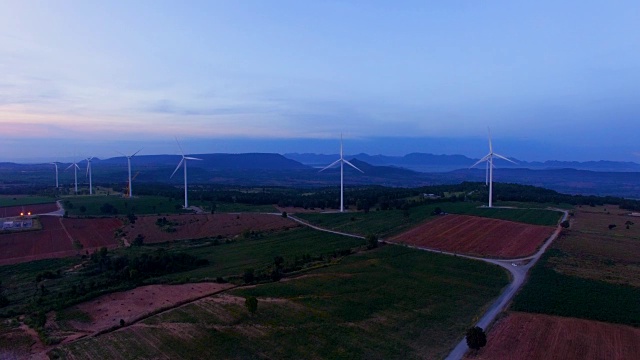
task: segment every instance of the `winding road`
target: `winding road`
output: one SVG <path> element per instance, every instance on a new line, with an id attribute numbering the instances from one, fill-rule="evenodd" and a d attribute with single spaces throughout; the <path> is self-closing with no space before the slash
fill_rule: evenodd
<path id="1" fill-rule="evenodd" d="M 487 310 L 476 324 L 478 326 L 486 330 L 495 319 L 506 307 L 523 284 L 529 271 L 537 262 L 544 253 L 548 247 L 558 236 L 561 230 L 561 223 L 567 219 L 569 211 L 565 210 L 552 208 L 548 210 L 562 212 L 563 215 L 558 224 L 556 229 L 553 233 L 543 244 L 535 254 L 527 257 L 508 259 L 498 259 L 478 257 L 465 255 L 426 248 L 390 242 L 386 242 L 425 251 L 460 257 L 482 261 L 500 266 L 507 270 L 511 275 L 512 281 L 501 294 Z M 464 336 L 462 339 L 450 353 L 445 360 L 455 360 L 462 359 L 469 349 L 466 343 Z M 294 216 L 289 215 L 289 218 L 303 225 L 317 230 L 340 235 L 364 239 L 363 236 L 336 231 L 316 226 L 302 220 Z"/>

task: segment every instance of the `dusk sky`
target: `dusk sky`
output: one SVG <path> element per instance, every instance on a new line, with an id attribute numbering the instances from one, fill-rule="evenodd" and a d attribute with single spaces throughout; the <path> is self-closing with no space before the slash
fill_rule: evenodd
<path id="1" fill-rule="evenodd" d="M 300 152 L 337 153 L 340 133 L 345 135 L 345 152 L 396 155 L 419 151 L 480 157 L 487 153 L 487 127 L 491 127 L 496 152 L 524 160 L 640 160 L 640 1 L 399 1 L 50 1 L 0 0 L 0 161 L 51 160 L 84 156 L 112 157 L 144 147 L 142 154 L 177 154 L 176 135 L 188 153 L 221 152 Z"/>

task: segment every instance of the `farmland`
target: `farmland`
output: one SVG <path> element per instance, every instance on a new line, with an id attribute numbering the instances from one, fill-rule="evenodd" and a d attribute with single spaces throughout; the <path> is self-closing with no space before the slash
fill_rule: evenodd
<path id="1" fill-rule="evenodd" d="M 185 239 L 195 239 L 220 236 L 225 237 L 241 234 L 245 231 L 272 231 L 299 226 L 294 222 L 281 216 L 262 214 L 244 213 L 242 214 L 205 214 L 197 215 L 189 214 L 166 216 L 139 216 L 135 223 L 127 225 L 123 229 L 130 242 L 140 235 L 144 236 L 145 243 L 154 243 Z"/>
<path id="2" fill-rule="evenodd" d="M 487 346 L 480 351 L 477 356 L 468 357 L 475 359 L 572 359 L 590 360 L 603 359 L 637 359 L 640 355 L 640 329 L 622 325 L 618 325 L 586 320 L 545 315 L 512 312 L 506 317 L 499 320 L 488 336 Z"/>
<path id="3" fill-rule="evenodd" d="M 56 211 L 58 208 L 55 202 L 51 203 L 44 203 L 24 205 L 4 207 L 0 208 L 0 217 L 13 217 L 20 216 L 22 212 L 25 215 L 30 212 L 32 215 L 39 214 L 43 214 Z"/>
<path id="4" fill-rule="evenodd" d="M 530 225 L 508 221 L 463 215 L 445 215 L 433 220 L 427 221 L 403 233 L 390 238 L 390 241 L 444 251 L 480 256 L 508 258 L 522 257 L 533 254 L 536 250 L 551 234 L 556 228 L 534 225 Z"/>
<path id="5" fill-rule="evenodd" d="M 49 259 L 5 266 L 0 266 L 0 274 L 10 305 L 2 309 L 4 313 L 11 312 L 20 313 L 32 311 L 34 292 L 34 284 L 40 283 L 46 287 L 47 291 L 41 298 L 37 309 L 58 309 L 61 305 L 95 297 L 110 292 L 130 289 L 140 285 L 195 281 L 211 281 L 222 277 L 241 282 L 243 273 L 246 269 L 254 269 L 257 278 L 271 273 L 275 255 L 283 257 L 285 268 L 302 268 L 307 264 L 330 264 L 340 254 L 364 245 L 364 240 L 329 234 L 302 228 L 272 233 L 267 233 L 248 238 L 228 239 L 208 239 L 139 246 L 111 250 L 107 256 L 112 259 L 137 258 L 147 255 L 162 254 L 173 255 L 184 254 L 208 261 L 207 265 L 195 267 L 191 270 L 158 274 L 145 279 L 114 281 L 108 272 L 91 270 L 93 265 L 90 260 L 77 257 L 58 259 Z M 35 281 L 39 274 L 56 274 L 43 281 Z"/>
<path id="6" fill-rule="evenodd" d="M 114 246 L 118 244 L 113 237 L 113 231 L 122 225 L 120 219 L 66 219 L 50 216 L 41 216 L 39 219 L 42 225 L 42 230 L 27 231 L 5 234 L 0 234 L 0 245 L 3 249 L 0 253 L 0 264 L 12 264 L 48 258 L 72 256 L 78 253 L 80 249 L 90 250 L 105 246 Z"/>
<path id="7" fill-rule="evenodd" d="M 616 206 L 581 206 L 572 211 L 571 228 L 563 232 L 532 270 L 528 282 L 515 298 L 510 309 L 516 311 L 500 322 L 490 331 L 489 342 L 495 336 L 497 344 L 489 345 L 484 358 L 501 358 L 514 351 L 522 357 L 536 358 L 540 349 L 553 349 L 559 358 L 637 358 L 639 353 L 640 333 L 640 308 L 637 303 L 640 296 L 640 283 L 638 279 L 640 264 L 640 231 L 635 224 L 635 218 Z M 536 344 L 530 344 L 522 335 L 518 336 L 512 332 L 517 329 L 537 338 Z"/>
<path id="8" fill-rule="evenodd" d="M 520 222 L 537 225 L 555 226 L 561 216 L 560 212 L 538 209 L 516 209 L 482 208 L 480 203 L 466 202 L 445 202 L 422 205 L 403 210 L 393 210 L 347 213 L 307 213 L 297 214 L 298 217 L 315 225 L 339 231 L 364 235 L 374 233 L 384 237 L 397 234 L 427 219 L 434 217 L 436 208 L 446 213 L 478 216 Z"/>
<path id="9" fill-rule="evenodd" d="M 634 222 L 635 218 L 615 206 L 593 207 L 585 207 L 575 208 L 571 229 L 567 231 L 555 242 L 539 264 L 532 271 L 530 281 L 514 301 L 513 308 L 520 311 L 527 311 L 582 318 L 640 326 L 640 309 L 637 305 L 637 300 L 640 296 L 640 283 L 638 279 L 640 272 L 640 230 Z M 535 296 L 544 290 L 546 297 Z M 631 221 L 628 230 L 625 223 Z M 618 226 L 609 229 L 612 224 Z"/>
<path id="10" fill-rule="evenodd" d="M 128 356 L 143 358 L 183 358 L 196 357 L 219 358 L 370 358 L 374 359 L 397 358 L 437 358 L 445 355 L 480 311 L 507 283 L 507 276 L 501 269 L 478 262 L 389 245 L 381 248 L 347 257 L 335 265 L 311 271 L 298 278 L 232 291 L 226 294 L 209 297 L 155 316 L 122 330 L 60 346 L 54 353 L 73 359 L 99 356 L 118 357 L 126 347 Z M 244 307 L 244 296 L 257 296 L 259 302 L 256 314 L 251 317 Z"/>

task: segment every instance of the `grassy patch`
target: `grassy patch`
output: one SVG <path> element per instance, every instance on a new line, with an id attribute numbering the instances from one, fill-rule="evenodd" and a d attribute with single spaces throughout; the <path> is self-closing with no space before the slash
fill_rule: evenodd
<path id="1" fill-rule="evenodd" d="M 449 211 L 452 213 L 477 216 L 519 222 L 536 225 L 556 226 L 562 215 L 560 212 L 541 209 L 515 209 L 474 207 L 472 208 L 464 208 L 454 211 Z"/>
<path id="2" fill-rule="evenodd" d="M 637 302 L 640 297 L 640 288 L 624 285 L 610 283 L 562 274 L 551 268 L 548 263 L 550 258 L 567 256 L 558 250 L 550 250 L 534 269 L 527 284 L 516 297 L 512 306 L 512 310 L 547 314 L 588 319 L 623 324 L 640 327 L 640 307 Z"/>
<path id="3" fill-rule="evenodd" d="M 84 339 L 61 347 L 60 351 L 72 356 L 89 357 L 98 349 L 103 354 L 110 354 L 124 348 L 141 358 L 270 358 L 285 359 L 318 358 L 415 359 L 444 357 L 463 335 L 464 331 L 507 283 L 507 276 L 501 268 L 474 261 L 388 245 L 384 247 L 344 258 L 339 264 L 311 271 L 301 278 L 234 291 L 229 295 L 211 297 L 156 316 L 145 321 L 143 326 L 132 327 L 100 337 Z M 244 306 L 244 296 L 258 296 L 258 311 L 251 316 Z"/>

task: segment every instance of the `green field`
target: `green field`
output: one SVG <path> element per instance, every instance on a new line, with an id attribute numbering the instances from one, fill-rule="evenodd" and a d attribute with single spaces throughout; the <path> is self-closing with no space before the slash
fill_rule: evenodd
<path id="1" fill-rule="evenodd" d="M 296 216 L 313 224 L 335 230 L 363 235 L 374 233 L 384 237 L 399 233 L 427 219 L 434 217 L 433 213 L 436 208 L 448 213 L 469 215 L 500 219 L 539 225 L 556 225 L 561 216 L 560 212 L 538 209 L 510 209 L 488 208 L 478 207 L 482 204 L 467 202 L 444 202 L 412 207 L 407 212 L 400 210 L 372 211 L 368 213 L 361 212 L 347 213 L 319 213 L 297 214 Z"/>
<path id="2" fill-rule="evenodd" d="M 152 317 L 137 325 L 95 338 L 87 338 L 60 347 L 56 353 L 79 358 L 114 357 L 126 349 L 127 358 L 213 358 L 238 359 L 253 358 L 298 359 L 304 358 L 379 359 L 400 358 L 404 359 L 443 358 L 462 337 L 465 331 L 508 282 L 507 275 L 502 269 L 479 262 L 409 249 L 404 247 L 388 245 L 381 248 L 346 257 L 339 264 L 311 271 L 297 279 L 231 291 L 231 295 L 210 297 Z M 243 296 L 258 296 L 258 311 L 250 316 L 243 304 Z"/>
<path id="3" fill-rule="evenodd" d="M 70 216 L 100 216 L 125 215 L 132 212 L 135 214 L 171 214 L 185 212 L 182 210 L 183 202 L 183 198 L 173 199 L 173 200 L 166 197 L 154 196 L 135 197 L 131 200 L 117 195 L 111 196 L 95 196 L 88 196 L 66 197 L 62 199 L 64 208 Z M 110 204 L 116 209 L 116 213 L 110 212 L 105 212 L 101 209 L 106 204 Z"/>
<path id="4" fill-rule="evenodd" d="M 156 280 L 169 282 L 173 280 L 189 277 L 191 281 L 212 280 L 219 276 L 241 275 L 246 269 L 252 268 L 258 271 L 268 271 L 272 265 L 275 256 L 282 256 L 286 264 L 302 259 L 305 255 L 314 256 L 325 256 L 345 250 L 365 245 L 365 241 L 361 239 L 346 237 L 304 228 L 299 228 L 280 232 L 249 240 L 242 240 L 227 244 L 222 241 L 220 245 L 214 245 L 216 240 L 201 240 L 157 245 L 148 247 L 163 247 L 172 251 L 182 251 L 196 257 L 209 260 L 209 266 L 181 273 L 158 278 Z"/>
<path id="5" fill-rule="evenodd" d="M 56 201 L 56 199 L 52 197 L 38 196 L 27 196 L 5 195 L 0 195 L 0 207 L 10 206 L 31 205 L 35 204 L 52 203 Z"/>
<path id="6" fill-rule="evenodd" d="M 58 309 L 68 304 L 109 292 L 131 288 L 141 284 L 164 282 L 177 282 L 207 280 L 214 280 L 218 277 L 240 277 L 247 268 L 254 268 L 257 275 L 270 271 L 275 256 L 283 256 L 286 266 L 292 266 L 297 260 L 300 264 L 302 257 L 315 258 L 322 256 L 329 262 L 329 255 L 364 245 L 364 240 L 330 234 L 305 228 L 300 228 L 270 234 L 266 234 L 250 239 L 239 239 L 228 243 L 223 239 L 184 241 L 114 250 L 110 252 L 113 257 L 125 255 L 132 257 L 145 253 L 152 253 L 162 248 L 171 253 L 186 253 L 200 259 L 207 259 L 210 264 L 192 270 L 152 277 L 139 283 L 127 281 L 115 284 L 110 282 L 107 274 L 85 274 L 71 269 L 87 261 L 79 258 L 50 259 L 0 267 L 0 278 L 5 289 L 4 294 L 10 299 L 10 305 L 0 310 L 0 316 L 5 316 L 11 313 L 21 313 L 43 310 Z M 36 283 L 36 275 L 48 272 L 61 276 Z M 47 293 L 41 297 L 38 285 L 43 285 Z M 40 298 L 39 303 L 33 301 Z M 73 295 L 68 294 L 73 291 Z"/>
<path id="7" fill-rule="evenodd" d="M 512 310 L 547 314 L 596 320 L 606 322 L 626 324 L 640 328 L 640 288 L 627 285 L 615 284 L 573 276 L 565 275 L 556 271 L 550 267 L 549 260 L 553 258 L 561 258 L 567 256 L 560 251 L 553 249 L 548 251 L 537 265 L 533 269 L 526 285 L 516 297 L 512 305 Z"/>
<path id="8" fill-rule="evenodd" d="M 535 225 L 556 226 L 562 215 L 561 212 L 542 209 L 513 209 L 497 208 L 475 207 L 471 207 L 469 208 L 462 208 L 458 210 L 452 210 L 451 213 L 478 216 L 525 223 Z"/>

